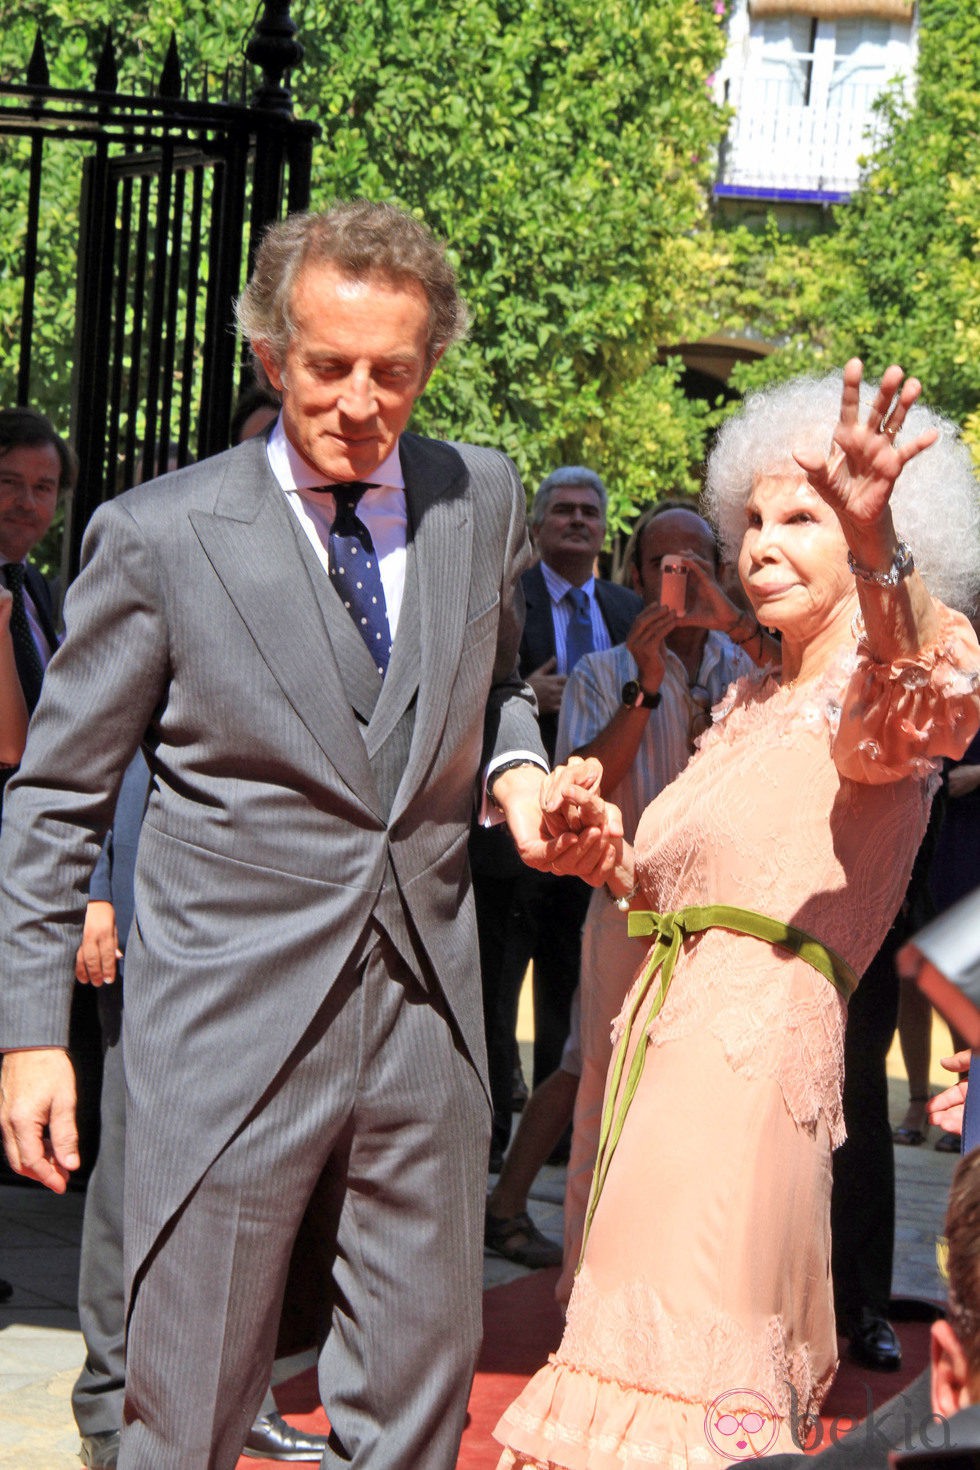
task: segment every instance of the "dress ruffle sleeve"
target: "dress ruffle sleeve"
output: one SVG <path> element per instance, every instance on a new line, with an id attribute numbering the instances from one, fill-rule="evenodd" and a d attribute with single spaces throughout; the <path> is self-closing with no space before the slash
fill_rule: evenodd
<path id="1" fill-rule="evenodd" d="M 940 628 L 936 640 L 914 656 L 886 664 L 876 661 L 859 635 L 856 665 L 843 695 L 833 747 L 834 762 L 842 776 L 872 785 L 932 774 L 940 757 L 960 758 L 980 726 L 980 644 L 966 616 L 935 603 Z"/>

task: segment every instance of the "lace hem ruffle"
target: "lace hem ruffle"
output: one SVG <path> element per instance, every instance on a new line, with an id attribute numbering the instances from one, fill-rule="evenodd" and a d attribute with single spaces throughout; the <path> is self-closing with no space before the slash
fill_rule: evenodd
<path id="1" fill-rule="evenodd" d="M 815 1367 L 807 1342 L 794 1347 L 779 1315 L 753 1322 L 751 1329 L 717 1307 L 691 1311 L 683 1318 L 668 1312 L 653 1284 L 631 1279 L 613 1291 L 597 1289 L 588 1264 L 577 1275 L 561 1345 L 551 1361 L 554 1365 L 589 1375 L 598 1382 L 608 1381 L 635 1394 L 706 1407 L 723 1391 L 745 1384 L 767 1398 L 780 1418 L 794 1414 L 807 1421 L 814 1417 L 837 1368 L 833 1359 Z"/>
<path id="2" fill-rule="evenodd" d="M 724 1388 L 707 1400 L 687 1400 L 678 1395 L 643 1389 L 552 1360 L 529 1383 L 520 1397 L 506 1410 L 493 1433 L 506 1447 L 498 1463 L 498 1470 L 651 1470 L 693 1470 L 731 1465 L 733 1457 L 741 1459 L 801 1448 L 807 1425 L 775 1410 L 767 1395 L 750 1389 Z"/>

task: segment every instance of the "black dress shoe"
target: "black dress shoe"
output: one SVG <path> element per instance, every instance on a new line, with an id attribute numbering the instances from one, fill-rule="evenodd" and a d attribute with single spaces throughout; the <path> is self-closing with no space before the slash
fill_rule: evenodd
<path id="1" fill-rule="evenodd" d="M 892 1325 L 884 1318 L 864 1307 L 858 1317 L 843 1327 L 843 1332 L 849 1339 L 848 1356 L 859 1363 L 880 1371 L 895 1371 L 900 1368 L 902 1360 L 901 1346 Z"/>
<path id="2" fill-rule="evenodd" d="M 113 1470 L 117 1465 L 120 1446 L 121 1431 L 114 1430 L 96 1433 L 82 1437 L 79 1455 L 82 1465 L 92 1470 Z"/>
<path id="3" fill-rule="evenodd" d="M 307 1433 L 288 1424 L 278 1412 L 258 1416 L 254 1422 L 245 1443 L 243 1453 L 245 1457 L 283 1462 L 320 1462 L 328 1442 L 326 1436 Z"/>

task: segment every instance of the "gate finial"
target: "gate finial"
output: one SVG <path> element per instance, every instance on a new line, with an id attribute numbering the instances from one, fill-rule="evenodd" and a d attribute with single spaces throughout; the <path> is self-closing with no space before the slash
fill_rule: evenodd
<path id="1" fill-rule="evenodd" d="M 94 91 L 99 92 L 115 92 L 118 88 L 118 71 L 114 51 L 112 28 L 108 25 L 94 83 Z"/>
<path id="2" fill-rule="evenodd" d="M 166 55 L 157 88 L 157 94 L 162 98 L 170 98 L 179 99 L 181 95 L 182 83 L 180 60 L 175 33 L 172 29 Z"/>
<path id="3" fill-rule="evenodd" d="M 302 45 L 296 40 L 297 27 L 290 14 L 290 0 L 265 0 L 263 15 L 257 22 L 245 51 L 246 59 L 261 68 L 264 80 L 253 95 L 253 105 L 290 116 L 294 113 L 292 94 L 283 83 L 283 76 L 300 63 L 304 53 Z"/>
<path id="4" fill-rule="evenodd" d="M 28 86 L 48 87 L 50 83 L 50 77 L 46 54 L 40 27 L 38 27 L 30 60 L 27 69 L 26 78 Z"/>

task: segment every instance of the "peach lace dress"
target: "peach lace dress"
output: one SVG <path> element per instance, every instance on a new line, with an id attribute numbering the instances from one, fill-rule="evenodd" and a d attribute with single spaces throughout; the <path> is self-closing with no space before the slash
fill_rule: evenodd
<path id="1" fill-rule="evenodd" d="M 611 1163 L 570 1303 L 562 1346 L 503 1415 L 495 1434 L 507 1446 L 498 1465 L 600 1470 L 722 1465 L 792 1448 L 829 1388 L 837 1364 L 828 1231 L 832 1149 L 844 1139 L 841 1105 L 844 1002 L 831 984 L 799 957 L 754 938 L 716 928 L 685 940 L 662 1011 L 649 1028 L 645 1067 Z M 940 607 L 940 641 L 913 662 L 880 666 L 859 648 L 842 651 L 837 666 L 817 680 L 791 688 L 762 673 L 733 685 L 687 769 L 647 808 L 635 838 L 641 893 L 634 905 L 665 912 L 692 905 L 727 904 L 783 919 L 821 940 L 862 974 L 900 905 L 928 815 L 937 757 L 962 753 L 980 722 L 980 650 L 967 620 Z"/>

